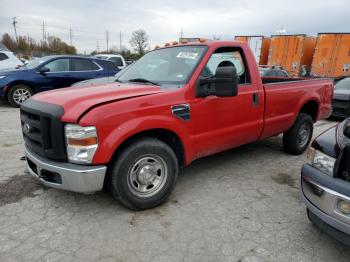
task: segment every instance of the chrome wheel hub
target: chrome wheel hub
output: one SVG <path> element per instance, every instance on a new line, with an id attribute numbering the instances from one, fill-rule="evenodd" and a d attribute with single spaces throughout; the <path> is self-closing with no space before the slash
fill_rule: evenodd
<path id="1" fill-rule="evenodd" d="M 31 97 L 31 96 L 30 92 L 27 89 L 21 88 L 17 89 L 16 89 L 13 94 L 13 98 L 14 100 L 17 104 L 21 104 Z"/>
<path id="2" fill-rule="evenodd" d="M 150 197 L 158 193 L 163 187 L 166 181 L 168 172 L 166 164 L 164 160 L 160 156 L 156 155 L 146 155 L 148 156 L 143 156 L 137 160 L 135 162 L 130 168 L 128 172 L 128 186 L 132 193 L 138 197 L 143 198 Z"/>
<path id="3" fill-rule="evenodd" d="M 300 147 L 304 147 L 308 142 L 311 131 L 310 126 L 306 123 L 304 123 L 300 128 L 298 134 L 297 141 Z"/>

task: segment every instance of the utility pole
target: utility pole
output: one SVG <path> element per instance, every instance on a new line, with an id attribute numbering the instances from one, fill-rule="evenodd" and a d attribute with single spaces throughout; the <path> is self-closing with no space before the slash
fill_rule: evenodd
<path id="1" fill-rule="evenodd" d="M 122 50 L 122 33 L 120 29 L 119 38 L 119 43 L 120 41 L 119 45 L 120 45 L 119 51 L 121 54 Z"/>
<path id="2" fill-rule="evenodd" d="M 108 54 L 109 50 L 108 52 L 109 49 L 108 43 L 109 41 L 109 33 L 107 29 L 106 33 L 106 37 L 107 51 Z"/>
<path id="3" fill-rule="evenodd" d="M 70 41 L 70 45 L 73 46 L 72 43 L 73 32 L 71 28 L 69 30 Z"/>
<path id="4" fill-rule="evenodd" d="M 183 38 L 183 33 L 184 35 L 183 29 L 182 27 L 180 33 L 180 38 Z"/>
<path id="5" fill-rule="evenodd" d="M 15 33 L 16 43 L 18 40 L 17 32 L 16 28 L 16 24 L 19 22 L 16 21 L 16 17 L 14 17 L 12 18 L 13 22 L 12 22 L 14 29 Z"/>
<path id="6" fill-rule="evenodd" d="M 43 20 L 42 27 L 43 41 L 44 44 L 46 42 L 45 29 L 45 24 Z"/>
<path id="7" fill-rule="evenodd" d="M 97 41 L 96 44 L 96 50 L 98 54 L 100 48 L 99 43 L 99 41 Z"/>

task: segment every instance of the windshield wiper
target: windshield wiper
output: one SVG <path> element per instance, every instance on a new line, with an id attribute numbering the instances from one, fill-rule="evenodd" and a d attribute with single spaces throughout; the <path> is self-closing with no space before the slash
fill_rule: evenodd
<path id="1" fill-rule="evenodd" d="M 159 86 L 159 83 L 153 82 L 153 81 L 142 78 L 136 78 L 134 79 L 129 79 L 128 82 L 137 82 L 144 83 L 148 83 Z"/>

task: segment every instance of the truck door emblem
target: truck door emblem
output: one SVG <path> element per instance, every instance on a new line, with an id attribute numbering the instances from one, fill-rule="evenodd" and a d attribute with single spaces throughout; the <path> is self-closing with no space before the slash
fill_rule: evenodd
<path id="1" fill-rule="evenodd" d="M 188 104 L 178 104 L 180 105 L 175 105 L 171 106 L 171 110 L 173 115 L 185 121 L 190 121 L 190 105 Z"/>

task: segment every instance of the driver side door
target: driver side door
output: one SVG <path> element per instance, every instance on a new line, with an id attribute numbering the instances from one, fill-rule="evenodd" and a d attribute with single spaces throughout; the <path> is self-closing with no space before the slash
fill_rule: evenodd
<path id="1" fill-rule="evenodd" d="M 212 54 L 200 76 L 203 77 L 212 77 L 216 71 L 216 69 L 219 65 L 228 64 L 235 66 L 239 77 L 238 95 L 233 97 L 225 97 L 209 96 L 202 98 L 195 98 L 194 103 L 191 103 L 191 113 L 194 124 L 194 139 L 197 149 L 197 157 L 201 157 L 225 150 L 231 148 L 257 140 L 263 128 L 263 113 L 264 107 L 263 103 L 258 100 L 263 101 L 263 91 L 258 89 L 258 85 L 253 83 L 249 69 L 244 56 L 243 50 L 231 47 L 220 48 Z"/>

